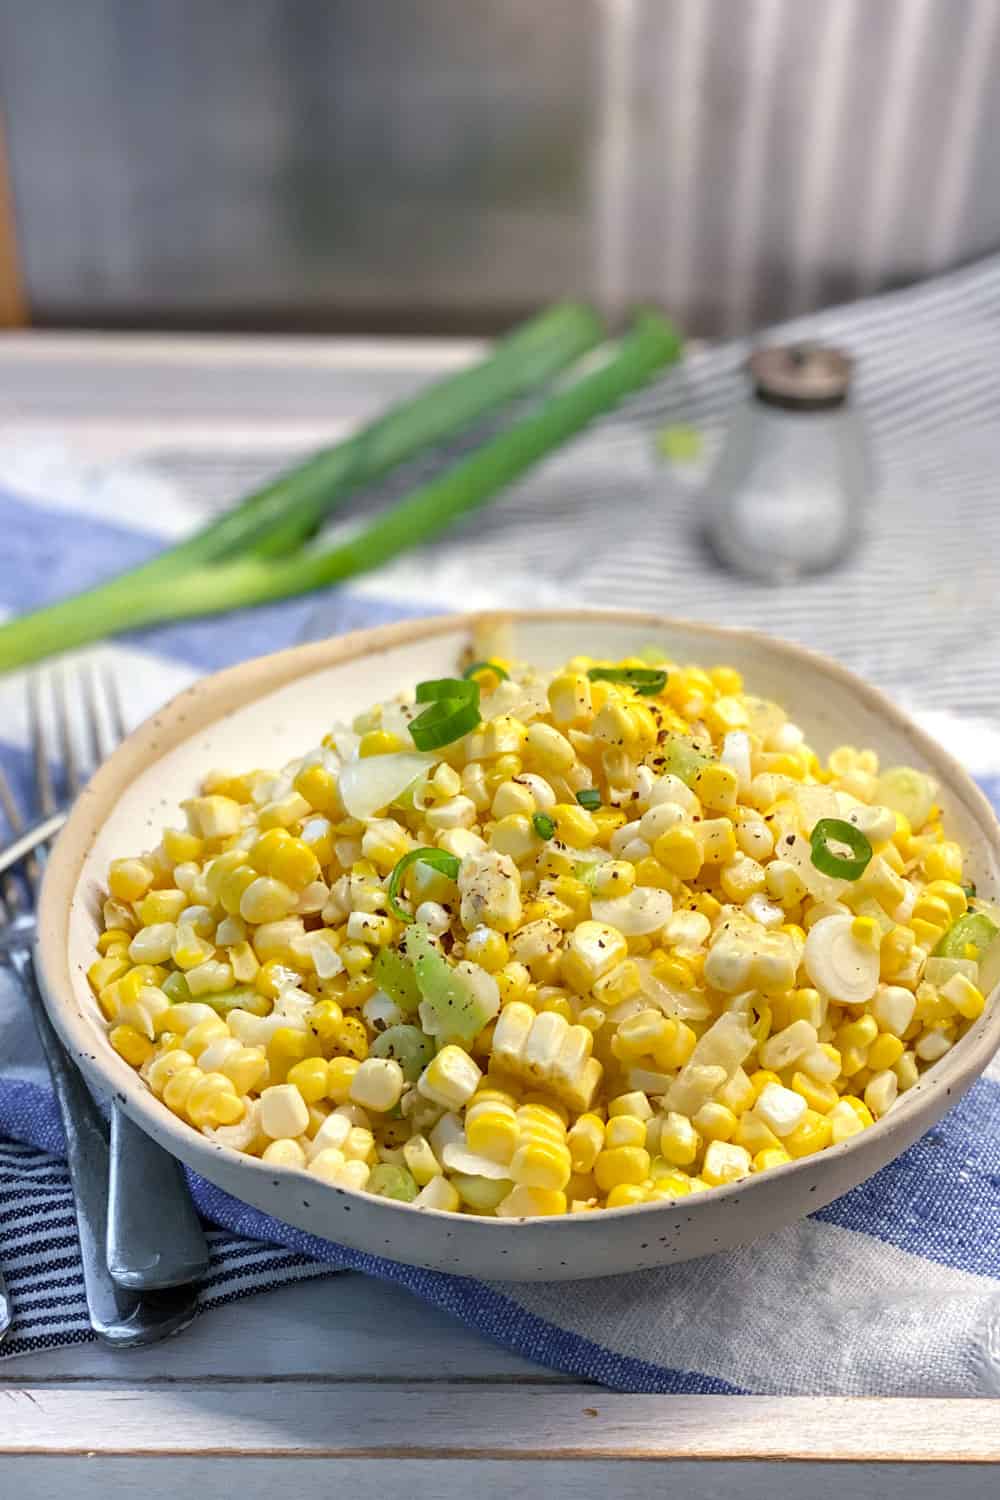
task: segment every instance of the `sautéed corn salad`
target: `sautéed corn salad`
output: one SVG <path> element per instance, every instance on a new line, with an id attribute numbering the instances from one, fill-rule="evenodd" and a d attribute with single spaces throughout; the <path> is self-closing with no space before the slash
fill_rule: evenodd
<path id="1" fill-rule="evenodd" d="M 978 962 L 997 932 L 997 912 L 974 898 L 959 845 L 945 836 L 931 778 L 911 767 L 880 769 L 875 753 L 843 744 L 823 764 L 779 705 L 750 695 L 735 669 L 680 667 L 653 651 L 613 664 L 579 656 L 554 674 L 494 657 L 373 708 L 280 771 L 212 772 L 153 851 L 111 862 L 99 954 L 88 972 L 114 1047 L 171 1111 L 214 1141 L 342 1187 L 441 1210 L 510 1218 L 583 1212 L 665 1201 L 736 1181 L 843 1142 L 886 1114 L 984 1009 Z"/>

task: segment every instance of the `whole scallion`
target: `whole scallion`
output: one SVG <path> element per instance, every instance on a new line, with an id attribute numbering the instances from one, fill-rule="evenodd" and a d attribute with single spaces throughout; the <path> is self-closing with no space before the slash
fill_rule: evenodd
<path id="1" fill-rule="evenodd" d="M 543 382 L 593 342 L 594 322 L 587 310 L 570 307 L 553 312 L 514 335 L 484 365 L 432 389 L 269 487 L 177 548 L 108 584 L 0 626 L 0 670 L 12 668 L 121 630 L 279 600 L 336 583 L 377 566 L 442 529 L 453 520 L 486 501 L 592 420 L 646 381 L 680 353 L 680 339 L 671 326 L 655 313 L 642 314 L 615 352 L 596 369 L 546 400 L 538 411 L 500 433 L 438 477 L 426 483 L 339 546 L 307 551 L 301 546 L 322 518 L 354 489 L 520 391 Z"/>

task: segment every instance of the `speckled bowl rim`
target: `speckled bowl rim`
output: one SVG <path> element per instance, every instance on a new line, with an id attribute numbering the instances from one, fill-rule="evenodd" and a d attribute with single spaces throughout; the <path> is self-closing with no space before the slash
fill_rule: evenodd
<path id="1" fill-rule="evenodd" d="M 169 1111 L 122 1058 L 92 1051 L 96 1022 L 85 1010 L 93 1004 L 85 977 L 70 972 L 67 949 L 68 915 L 91 848 L 118 793 L 137 774 L 202 727 L 275 690 L 320 670 L 444 634 L 471 633 L 495 625 L 561 623 L 639 625 L 653 632 L 678 630 L 698 635 L 721 650 L 732 640 L 747 642 L 786 659 L 790 667 L 830 676 L 912 741 L 951 798 L 963 803 L 1000 869 L 1000 828 L 989 803 L 961 765 L 880 692 L 832 658 L 760 631 L 641 611 L 580 609 L 494 610 L 435 616 L 367 629 L 256 658 L 205 677 L 174 697 L 123 741 L 82 792 L 50 855 L 39 901 L 37 957 L 46 1008 L 65 1045 L 98 1091 L 115 1098 L 136 1123 L 210 1180 L 219 1154 L 253 1173 L 302 1177 L 294 1168 L 279 1168 L 209 1140 Z M 922 1131 L 912 1129 L 914 1117 L 928 1113 L 927 1129 L 970 1088 L 1000 1047 L 1000 983 L 991 990 L 984 1013 L 946 1055 L 871 1128 L 841 1144 L 724 1187 L 682 1200 L 688 1223 L 715 1204 L 740 1199 L 764 1185 L 805 1174 L 822 1177 L 827 1165 L 863 1148 L 874 1136 L 903 1135 L 900 1152 Z M 579 1232 L 579 1215 L 514 1219 L 475 1219 L 497 1236 L 515 1234 L 524 1224 L 551 1235 Z M 398 1217 L 401 1231 L 414 1211 L 410 1205 L 309 1180 L 310 1186 Z M 676 1203 L 654 1203 L 601 1211 L 601 1221 L 676 1212 Z M 419 1212 L 454 1228 L 456 1215 L 423 1208 Z M 816 1208 L 838 1194 L 816 1195 Z"/>

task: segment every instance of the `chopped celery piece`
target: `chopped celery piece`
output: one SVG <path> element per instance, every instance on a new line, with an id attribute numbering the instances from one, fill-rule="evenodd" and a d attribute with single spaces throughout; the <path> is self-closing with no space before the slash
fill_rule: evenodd
<path id="1" fill-rule="evenodd" d="M 699 751 L 688 741 L 678 738 L 671 738 L 665 744 L 662 751 L 664 760 L 663 770 L 667 773 L 675 775 L 687 785 L 692 787 L 700 771 L 713 762 L 712 758 Z"/>
<path id="2" fill-rule="evenodd" d="M 223 1016 L 236 1007 L 258 1016 L 269 1015 L 272 1009 L 272 1001 L 251 987 L 240 987 L 220 993 L 206 993 L 198 998 Z"/>
<path id="3" fill-rule="evenodd" d="M 398 950 L 383 948 L 378 950 L 372 965 L 371 976 L 382 990 L 405 1012 L 414 1012 L 422 999 L 412 964 Z"/>
<path id="4" fill-rule="evenodd" d="M 972 958 L 978 960 L 997 936 L 998 928 L 983 912 L 967 912 L 945 933 L 933 951 L 933 956 L 941 958 Z M 969 944 L 973 946 L 977 952 L 968 953 Z"/>
<path id="5" fill-rule="evenodd" d="M 369 1050 L 370 1056 L 394 1059 L 399 1063 L 408 1082 L 415 1082 L 428 1064 L 432 1061 L 435 1054 L 435 1044 L 416 1025 L 398 1024 L 388 1028 L 375 1037 Z"/>
<path id="6" fill-rule="evenodd" d="M 417 1184 L 409 1171 L 402 1167 L 386 1163 L 380 1163 L 372 1169 L 365 1188 L 369 1193 L 403 1202 L 412 1202 L 418 1191 Z"/>
<path id="7" fill-rule="evenodd" d="M 513 1182 L 505 1178 L 499 1179 L 489 1179 L 472 1175 L 452 1172 L 449 1176 L 449 1180 L 458 1192 L 463 1204 L 473 1212 L 483 1214 L 491 1214 L 497 1206 L 510 1192 L 514 1186 Z"/>
<path id="8" fill-rule="evenodd" d="M 403 940 L 407 955 L 411 959 L 422 998 L 436 1023 L 432 1028 L 422 1013 L 423 1023 L 439 1037 L 454 1038 L 467 1043 L 472 1042 L 496 1011 L 486 1008 L 465 977 L 451 966 L 438 950 L 429 931 L 422 924 L 414 923 L 408 930 Z"/>

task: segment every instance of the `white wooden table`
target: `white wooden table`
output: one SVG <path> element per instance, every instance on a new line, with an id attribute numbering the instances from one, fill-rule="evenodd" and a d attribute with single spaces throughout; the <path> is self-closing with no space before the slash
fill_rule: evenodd
<path id="1" fill-rule="evenodd" d="M 281 1485 L 297 1500 L 336 1496 L 445 1500 L 469 1494 L 568 1497 L 613 1495 L 618 1500 L 674 1493 L 684 1498 L 864 1500 L 962 1500 L 1000 1493 L 998 1402 L 620 1396 L 571 1381 L 508 1353 L 393 1287 L 345 1275 L 294 1286 L 210 1313 L 172 1343 L 118 1355 L 95 1345 L 33 1355 L 0 1366 L 0 1500 L 95 1500 L 141 1493 L 146 1500 L 237 1493 L 242 1500 L 270 1499 Z M 203 499 L 234 492 L 249 428 L 255 454 L 304 446 L 375 409 L 432 371 L 456 367 L 471 353 L 471 345 L 277 340 L 112 339 L 20 335 L 0 340 L 0 391 L 16 392 L 0 414 L 0 438 L 11 443 L 35 433 L 95 462 L 165 451 Z"/>

